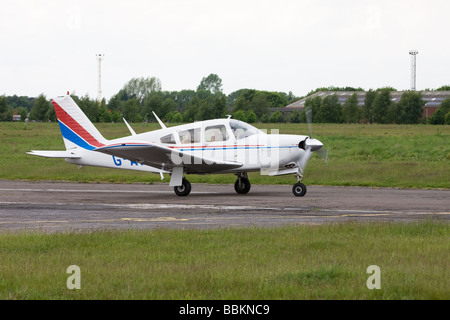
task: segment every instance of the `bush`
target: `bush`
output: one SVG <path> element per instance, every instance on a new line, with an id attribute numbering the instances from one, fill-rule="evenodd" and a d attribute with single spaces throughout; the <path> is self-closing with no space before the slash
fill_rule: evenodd
<path id="1" fill-rule="evenodd" d="M 450 110 L 445 116 L 444 120 L 444 124 L 446 124 L 450 125 Z"/>

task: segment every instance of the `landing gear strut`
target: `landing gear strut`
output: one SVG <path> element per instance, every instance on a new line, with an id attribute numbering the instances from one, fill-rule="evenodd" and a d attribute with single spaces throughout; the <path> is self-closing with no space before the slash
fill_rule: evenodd
<path id="1" fill-rule="evenodd" d="M 235 183 L 234 185 L 235 191 L 239 194 L 244 194 L 248 193 L 251 187 L 251 185 L 246 172 L 239 172 L 241 173 L 236 173 L 236 175 L 238 178 Z"/>
<path id="2" fill-rule="evenodd" d="M 302 175 L 297 175 L 298 182 L 294 185 L 292 191 L 295 196 L 299 197 L 303 197 L 306 193 L 307 189 L 306 187 L 301 181 L 303 177 Z"/>
<path id="3" fill-rule="evenodd" d="M 183 178 L 182 181 L 182 185 L 180 186 L 175 186 L 174 189 L 175 193 L 179 196 L 188 196 L 191 190 L 191 185 L 187 179 Z"/>

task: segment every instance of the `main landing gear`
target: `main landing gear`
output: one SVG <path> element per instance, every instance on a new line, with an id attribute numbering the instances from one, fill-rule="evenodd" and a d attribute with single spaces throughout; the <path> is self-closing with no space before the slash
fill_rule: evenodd
<path id="1" fill-rule="evenodd" d="M 175 186 L 174 189 L 175 193 L 179 196 L 188 196 L 191 191 L 191 185 L 188 180 L 183 177 L 181 186 Z"/>
<path id="2" fill-rule="evenodd" d="M 248 193 L 251 187 L 251 185 L 246 172 L 241 172 L 235 174 L 238 178 L 235 183 L 234 185 L 235 191 L 239 194 L 244 194 Z"/>

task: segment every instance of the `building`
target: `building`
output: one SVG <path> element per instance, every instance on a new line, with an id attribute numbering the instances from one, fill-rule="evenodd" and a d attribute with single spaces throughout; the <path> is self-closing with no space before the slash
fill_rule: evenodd
<path id="1" fill-rule="evenodd" d="M 319 97 L 324 98 L 327 96 L 336 94 L 338 96 L 339 102 L 342 106 L 348 98 L 354 94 L 356 94 L 358 99 L 358 104 L 361 108 L 364 104 L 366 93 L 365 91 L 320 91 L 293 103 L 285 107 L 288 112 L 295 110 L 301 111 L 304 107 L 306 99 L 309 98 Z M 423 118 L 428 118 L 438 109 L 444 99 L 450 98 L 450 91 L 421 91 L 422 99 L 425 103 L 423 110 Z M 399 102 L 404 91 L 391 91 L 391 98 L 393 102 Z"/>

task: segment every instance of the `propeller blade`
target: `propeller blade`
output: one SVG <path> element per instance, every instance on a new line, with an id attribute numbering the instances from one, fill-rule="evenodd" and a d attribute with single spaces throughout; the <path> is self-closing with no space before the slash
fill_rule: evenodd
<path id="1" fill-rule="evenodd" d="M 329 150 L 326 148 L 322 148 L 318 150 L 317 151 L 317 152 L 320 158 L 326 163 L 328 163 L 329 155 Z"/>
<path id="2" fill-rule="evenodd" d="M 305 106 L 305 110 L 306 120 L 308 125 L 309 133 L 309 137 L 312 138 L 312 107 L 310 106 L 306 107 Z"/>
<path id="3" fill-rule="evenodd" d="M 298 162 L 298 166 L 301 172 L 302 173 L 303 173 L 306 167 L 307 163 L 309 160 L 312 154 L 311 148 L 306 148 L 304 155 L 300 158 Z"/>

